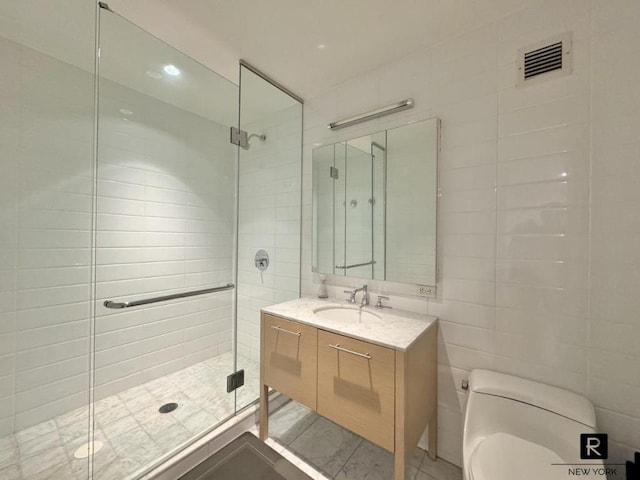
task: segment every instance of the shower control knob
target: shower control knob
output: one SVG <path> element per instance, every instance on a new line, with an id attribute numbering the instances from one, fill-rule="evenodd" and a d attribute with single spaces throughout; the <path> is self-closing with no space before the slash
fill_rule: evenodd
<path id="1" fill-rule="evenodd" d="M 254 259 L 254 263 L 256 268 L 260 271 L 264 271 L 268 268 L 269 264 L 269 254 L 263 249 L 261 249 L 256 252 Z"/>

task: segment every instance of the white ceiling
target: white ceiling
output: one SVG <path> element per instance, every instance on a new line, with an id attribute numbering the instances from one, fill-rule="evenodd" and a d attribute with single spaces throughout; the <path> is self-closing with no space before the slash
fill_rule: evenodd
<path id="1" fill-rule="evenodd" d="M 237 60 L 243 58 L 304 98 L 308 98 L 334 85 L 416 51 L 420 48 L 458 35 L 465 30 L 508 14 L 534 0 L 236 0 L 112 0 L 108 3 L 121 14 L 206 64 L 233 81 L 237 81 Z M 188 45 L 184 35 L 191 37 Z"/>
<path id="2" fill-rule="evenodd" d="M 234 83 L 238 83 L 239 59 L 243 58 L 303 98 L 308 98 L 339 83 L 407 55 L 421 48 L 458 35 L 468 29 L 496 19 L 537 0 L 185 0 L 106 0 L 113 10 Z M 222 123 L 235 123 L 237 95 L 233 86 L 221 78 L 213 78 L 212 74 L 176 51 L 129 27 L 122 26 L 104 27 L 101 42 L 104 48 L 100 74 L 110 79 Z M 66 0 L 65 9 L 48 0 L 30 0 L 17 2 L 0 2 L 0 34 L 89 71 L 93 70 L 94 23 L 85 21 L 93 15 L 94 5 L 86 0 Z M 180 63 L 187 70 L 180 83 L 153 80 L 143 74 L 149 69 L 157 70 L 166 62 Z M 272 104 L 265 103 L 264 109 L 275 109 L 281 100 L 274 96 Z M 244 112 L 244 120 L 260 116 L 257 112 Z M 255 96 L 264 97 L 255 84 Z"/>

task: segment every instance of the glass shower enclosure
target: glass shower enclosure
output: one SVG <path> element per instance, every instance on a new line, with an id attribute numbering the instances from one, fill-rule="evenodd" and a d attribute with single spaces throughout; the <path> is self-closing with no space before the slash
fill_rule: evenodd
<path id="1" fill-rule="evenodd" d="M 70 0 L 64 8 L 47 9 L 47 2 L 37 0 L 42 12 L 19 5 L 2 5 L 0 47 L 15 68 L 0 73 L 2 156 L 2 222 L 0 281 L 3 309 L 0 313 L 0 437 L 0 479 L 135 479 L 258 400 L 259 307 L 300 296 L 301 102 L 267 82 L 251 66 L 241 66 L 239 87 L 109 10 L 83 0 Z M 51 20 L 66 21 L 76 19 L 82 30 L 67 34 Z M 229 141 L 231 125 L 246 133 L 247 143 L 240 146 Z M 244 386 L 229 389 L 228 376 L 240 370 L 244 375 Z M 257 268 L 256 252 L 268 255 L 267 268 Z"/>

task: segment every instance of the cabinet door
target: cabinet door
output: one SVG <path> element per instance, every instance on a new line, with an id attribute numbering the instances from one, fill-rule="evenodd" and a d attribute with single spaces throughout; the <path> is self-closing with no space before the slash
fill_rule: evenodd
<path id="1" fill-rule="evenodd" d="M 325 331 L 318 330 L 318 413 L 390 451 L 394 451 L 395 354 L 394 350 Z"/>
<path id="2" fill-rule="evenodd" d="M 315 410 L 316 406 L 317 378 L 317 329 L 303 324 L 262 313 L 262 337 L 263 341 L 261 355 L 262 359 L 263 383 L 302 403 Z"/>

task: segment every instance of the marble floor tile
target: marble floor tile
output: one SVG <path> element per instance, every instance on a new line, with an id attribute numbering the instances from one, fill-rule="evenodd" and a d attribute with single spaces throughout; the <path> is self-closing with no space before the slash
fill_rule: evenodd
<path id="1" fill-rule="evenodd" d="M 336 480 L 387 480 L 393 478 L 394 466 L 394 458 L 391 453 L 369 442 L 363 441 L 336 476 Z"/>
<path id="2" fill-rule="evenodd" d="M 187 398 L 186 400 L 178 404 L 178 408 L 177 408 L 168 414 L 180 421 L 203 409 L 191 398 Z"/>
<path id="3" fill-rule="evenodd" d="M 96 423 L 102 426 L 108 425 L 126 417 L 130 416 L 130 412 L 123 401 L 116 395 L 106 398 L 96 403 L 96 406 L 94 416 Z"/>
<path id="4" fill-rule="evenodd" d="M 96 402 L 94 419 L 95 439 L 103 442 L 104 446 L 93 458 L 95 480 L 122 480 L 135 477 L 135 473 L 207 430 L 211 429 L 234 413 L 236 396 L 248 399 L 252 392 L 258 393 L 259 367 L 256 362 L 243 361 L 243 366 L 253 365 L 255 372 L 246 375 L 244 391 L 226 393 L 226 377 L 233 369 L 233 355 L 229 351 L 219 357 L 209 359 L 169 375 L 129 389 Z M 75 459 L 73 455 L 77 448 L 89 441 L 89 406 L 79 408 L 42 423 L 0 438 L 0 480 L 87 480 L 89 459 Z M 160 414 L 158 410 L 166 402 L 179 402 L 178 410 L 168 414 Z"/>
<path id="5" fill-rule="evenodd" d="M 431 460 L 428 456 L 425 456 L 419 469 L 438 480 L 462 480 L 462 469 L 440 458 L 435 461 Z"/>
<path id="6" fill-rule="evenodd" d="M 146 422 L 141 425 L 147 433 L 153 438 L 157 436 L 162 435 L 164 431 L 173 426 L 179 423 L 171 414 L 162 414 L 158 413 L 155 417 Z"/>
<path id="7" fill-rule="evenodd" d="M 292 401 L 287 404 L 275 412 L 269 419 L 269 436 L 275 439 L 284 445 L 288 445 L 295 440 L 298 436 L 320 417 L 318 415 L 305 406 L 297 402 Z"/>
<path id="8" fill-rule="evenodd" d="M 129 412 L 136 412 L 150 405 L 155 402 L 155 398 L 153 396 L 144 385 L 142 385 L 120 393 L 118 396 L 124 403 Z"/>
<path id="9" fill-rule="evenodd" d="M 426 454 L 426 451 L 420 448 L 416 448 L 413 454 L 410 459 L 410 464 L 416 468 L 417 469 L 419 469 L 423 461 Z"/>
<path id="10" fill-rule="evenodd" d="M 155 399 L 153 403 L 137 411 L 132 413 L 133 418 L 140 423 L 143 424 L 152 420 L 160 415 L 159 410 L 160 405 L 156 404 Z"/>
<path id="11" fill-rule="evenodd" d="M 204 409 L 200 409 L 193 412 L 183 418 L 177 416 L 173 416 L 192 433 L 199 433 L 214 426 L 218 421 L 214 415 Z"/>
<path id="12" fill-rule="evenodd" d="M 62 446 L 58 446 L 54 448 L 40 452 L 37 454 L 27 458 L 23 457 L 20 458 L 20 469 L 22 474 L 25 479 L 30 479 L 46 470 L 52 470 L 59 466 L 59 465 L 67 463 L 67 457 Z"/>
<path id="13" fill-rule="evenodd" d="M 384 480 L 393 478 L 393 455 L 389 452 L 313 413 L 301 404 L 291 401 L 271 414 L 267 444 L 290 461 L 301 468 L 314 479 L 351 480 Z M 440 459 L 433 463 L 422 448 L 416 448 L 407 465 L 406 480 L 462 480 L 461 468 Z M 288 444 L 282 439 L 294 434 L 298 436 Z M 308 412 L 315 420 L 310 424 L 305 424 L 309 421 Z M 258 426 L 251 430 L 257 437 Z M 298 424 L 301 419 L 305 420 Z"/>
<path id="14" fill-rule="evenodd" d="M 140 469 L 145 466 L 129 458 L 117 458 L 99 469 L 95 469 L 93 476 L 94 480 L 115 480 L 119 479 L 123 480 L 131 477 L 132 473 Z"/>
<path id="15" fill-rule="evenodd" d="M 55 421 L 58 427 L 59 428 L 66 425 L 83 421 L 88 422 L 89 412 L 88 407 L 82 407 L 76 409 L 72 411 L 56 417 Z"/>
<path id="16" fill-rule="evenodd" d="M 10 436 L 0 437 L 0 451 L 15 447 L 16 443 L 15 436 L 13 435 L 8 435 Z"/>
<path id="17" fill-rule="evenodd" d="M 116 437 L 118 437 L 122 435 L 126 432 L 133 430 L 138 430 L 141 428 L 139 423 L 137 422 L 135 418 L 131 416 L 127 416 L 116 421 L 112 423 L 102 426 L 102 430 L 110 441 L 114 441 Z"/>
<path id="18" fill-rule="evenodd" d="M 15 434 L 15 439 L 19 445 L 34 439 L 38 438 L 43 435 L 52 432 L 56 430 L 57 428 L 55 421 L 50 420 L 45 422 L 44 422 L 22 430 Z"/>
<path id="19" fill-rule="evenodd" d="M 163 454 L 167 453 L 189 440 L 193 434 L 184 426 L 180 423 L 177 422 L 169 426 L 168 426 L 161 431 L 151 436 L 158 446 Z"/>
<path id="20" fill-rule="evenodd" d="M 338 473 L 363 440 L 353 433 L 340 427 L 334 423 L 320 416 L 316 421 L 289 445 L 290 449 L 321 470 L 333 477 Z"/>
<path id="21" fill-rule="evenodd" d="M 437 480 L 436 478 L 420 470 L 419 469 L 415 477 L 414 476 L 414 480 Z"/>
<path id="22" fill-rule="evenodd" d="M 15 464 L 4 468 L 0 467 L 0 478 L 3 480 L 22 480 L 22 477 L 18 468 Z"/>
<path id="23" fill-rule="evenodd" d="M 61 440 L 63 444 L 71 442 L 78 438 L 83 436 L 88 439 L 89 431 L 89 423 L 88 418 L 84 418 L 79 420 L 74 423 L 69 423 L 62 426 L 58 426 L 58 432 Z"/>
<path id="24" fill-rule="evenodd" d="M 53 430 L 38 437 L 22 443 L 20 443 L 18 448 L 19 454 L 22 458 L 29 457 L 46 450 L 50 450 L 56 447 L 61 447 L 62 445 L 59 434 L 57 430 Z"/>
<path id="25" fill-rule="evenodd" d="M 109 410 L 113 408 L 121 408 L 124 406 L 122 401 L 117 395 L 113 395 L 96 401 L 94 405 L 94 412 L 97 414 Z"/>
<path id="26" fill-rule="evenodd" d="M 67 461 L 56 466 L 47 469 L 39 473 L 29 477 L 29 480 L 67 480 L 76 478 L 75 473 L 71 466 Z"/>
<path id="27" fill-rule="evenodd" d="M 144 465 L 153 461 L 161 456 L 163 452 L 152 438 L 143 430 L 138 428 L 126 432 L 114 438 L 111 442 L 112 449 L 117 454 L 119 458 L 125 459 L 129 459 L 140 465 Z"/>
<path id="28" fill-rule="evenodd" d="M 151 382 L 147 384 L 147 388 L 149 392 L 156 400 L 161 402 L 161 404 L 170 401 L 172 397 L 179 393 L 178 387 L 166 379 L 167 378 L 162 377 Z"/>
<path id="29" fill-rule="evenodd" d="M 11 466 L 16 464 L 18 455 L 18 449 L 17 445 L 13 444 L 8 444 L 10 445 L 0 451 L 0 469 L 7 468 Z"/>

